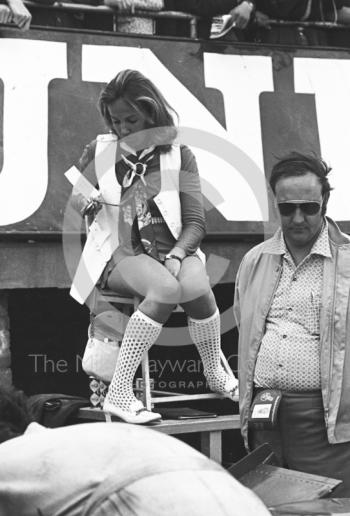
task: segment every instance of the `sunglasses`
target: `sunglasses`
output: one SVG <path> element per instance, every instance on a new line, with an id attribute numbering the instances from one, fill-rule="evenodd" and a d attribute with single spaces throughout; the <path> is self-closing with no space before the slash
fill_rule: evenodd
<path id="1" fill-rule="evenodd" d="M 282 216 L 290 216 L 295 213 L 296 209 L 298 208 L 306 215 L 316 215 L 320 210 L 322 205 L 322 201 L 311 201 L 294 200 L 290 201 L 282 202 L 278 203 L 278 207 L 279 211 Z"/>

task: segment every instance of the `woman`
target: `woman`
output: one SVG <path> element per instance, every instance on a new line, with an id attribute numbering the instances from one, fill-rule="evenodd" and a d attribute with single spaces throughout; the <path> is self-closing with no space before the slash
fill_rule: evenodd
<path id="1" fill-rule="evenodd" d="M 123 70 L 102 91 L 99 102 L 100 111 L 112 134 L 98 137 L 97 141 L 87 146 L 79 164 L 80 170 L 86 170 L 94 158 L 100 193 L 99 213 L 96 218 L 98 224 L 90 229 L 90 233 L 97 235 L 98 247 L 108 241 L 102 225 L 107 223 L 113 243 L 110 253 L 103 251 L 107 263 L 99 279 L 101 286 L 123 294 L 138 295 L 144 299 L 129 320 L 122 342 L 115 372 L 104 403 L 104 411 L 131 423 L 144 423 L 160 419 L 160 415 L 147 411 L 134 395 L 132 387 L 133 379 L 144 352 L 153 345 L 176 304 L 180 304 L 188 316 L 189 331 L 202 359 L 206 378 L 211 389 L 232 398 L 237 385 L 236 379 L 225 372 L 220 362 L 220 316 L 199 251 L 199 246 L 205 232 L 205 222 L 199 176 L 194 156 L 187 146 L 173 145 L 176 133 L 171 107 L 153 83 L 137 71 Z M 93 208 L 97 204 L 85 202 L 82 211 Z"/>

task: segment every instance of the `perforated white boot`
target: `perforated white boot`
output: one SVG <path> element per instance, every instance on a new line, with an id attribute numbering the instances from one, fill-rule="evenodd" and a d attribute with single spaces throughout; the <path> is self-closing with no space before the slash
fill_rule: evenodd
<path id="1" fill-rule="evenodd" d="M 197 348 L 203 363 L 205 376 L 211 390 L 231 399 L 237 402 L 238 394 L 238 381 L 232 372 L 226 372 L 222 365 L 220 356 L 221 352 L 220 341 L 221 341 L 220 322 L 220 314 L 218 308 L 213 315 L 205 319 L 200 320 L 189 317 L 188 320 L 189 332 L 192 339 Z"/>
<path id="2" fill-rule="evenodd" d="M 146 410 L 141 401 L 136 398 L 133 392 L 133 381 L 137 368 L 141 361 L 143 353 L 151 347 L 158 337 L 162 328 L 161 324 L 153 320 L 144 314 L 140 310 L 136 310 L 128 322 L 122 342 L 115 371 L 104 402 L 103 409 L 106 415 L 106 419 L 110 420 L 112 414 L 126 422 L 136 424 L 142 424 L 152 422 L 161 419 L 161 415 Z"/>

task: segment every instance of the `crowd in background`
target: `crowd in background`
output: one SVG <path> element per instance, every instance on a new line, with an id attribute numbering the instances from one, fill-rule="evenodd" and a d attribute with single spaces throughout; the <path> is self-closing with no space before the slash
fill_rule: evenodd
<path id="1" fill-rule="evenodd" d="M 227 33 L 226 39 L 231 40 L 276 43 L 288 43 L 327 44 L 329 41 L 320 27 L 315 37 L 314 28 L 307 28 L 303 35 L 294 27 L 286 27 L 279 22 L 302 22 L 305 29 L 305 22 L 325 22 L 342 26 L 350 24 L 350 0 L 195 0 L 68 0 L 63 3 L 79 4 L 91 6 L 109 6 L 114 12 L 97 12 L 84 10 L 68 11 L 64 9 L 50 9 L 56 0 L 33 0 L 28 6 L 21 0 L 4 0 L 0 6 L 0 24 L 13 23 L 23 30 L 27 30 L 32 25 L 64 27 L 166 36 L 191 37 L 191 26 L 188 19 L 177 17 L 159 17 L 158 13 L 173 11 L 198 16 L 196 37 L 206 39 L 213 37 L 213 19 L 216 24 L 217 38 Z"/>

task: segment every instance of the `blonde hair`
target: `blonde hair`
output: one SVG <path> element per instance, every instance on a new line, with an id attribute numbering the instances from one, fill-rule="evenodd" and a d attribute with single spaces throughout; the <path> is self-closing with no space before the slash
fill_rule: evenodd
<path id="1" fill-rule="evenodd" d="M 99 100 L 99 107 L 101 114 L 110 130 L 115 132 L 109 111 L 108 106 L 112 103 L 121 98 L 140 114 L 144 117 L 146 124 L 146 128 L 152 128 L 156 129 L 155 133 L 151 136 L 162 152 L 168 151 L 172 142 L 175 138 L 177 133 L 172 113 L 177 116 L 176 112 L 170 105 L 156 86 L 139 71 L 126 69 L 118 73 L 116 77 L 112 79 L 102 91 Z"/>

